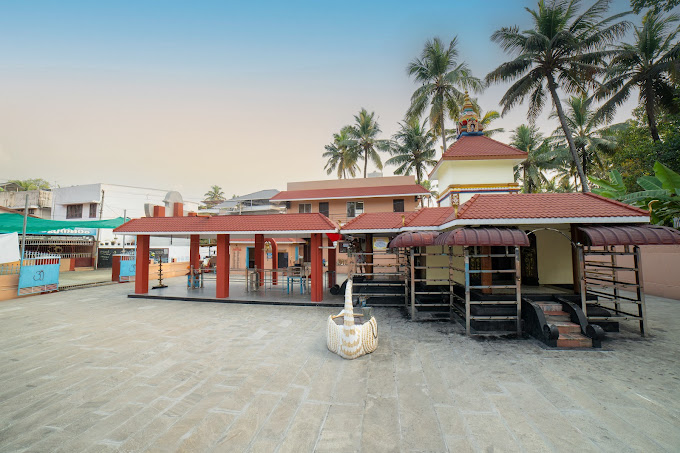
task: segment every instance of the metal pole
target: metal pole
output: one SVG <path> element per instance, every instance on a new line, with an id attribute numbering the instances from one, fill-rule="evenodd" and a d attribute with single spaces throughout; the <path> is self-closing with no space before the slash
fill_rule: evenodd
<path id="1" fill-rule="evenodd" d="M 637 290 L 637 296 L 639 303 L 638 308 L 638 312 L 641 319 L 639 321 L 642 337 L 649 333 L 647 325 L 646 310 L 643 279 L 641 258 L 639 246 L 634 246 L 634 266 L 636 278 Z"/>
<path id="2" fill-rule="evenodd" d="M 411 321 L 415 320 L 416 313 L 415 312 L 416 309 L 415 304 L 415 264 L 414 247 L 410 247 L 410 262 L 411 292 L 411 305 L 410 309 L 411 313 Z"/>
<path id="3" fill-rule="evenodd" d="M 125 253 L 126 243 L 126 236 L 124 233 L 123 238 L 123 253 Z M 126 209 L 124 209 L 124 223 L 126 223 L 127 222 Z M 162 282 L 161 283 L 162 285 Z"/>
<path id="4" fill-rule="evenodd" d="M 466 333 L 469 337 L 471 333 L 471 322 L 470 315 L 471 317 L 470 302 L 470 265 L 469 248 L 466 246 L 464 246 L 464 258 L 465 280 L 465 295 Z"/>
<path id="5" fill-rule="evenodd" d="M 618 282 L 617 284 L 618 279 L 618 275 L 616 267 L 617 267 L 616 252 L 615 246 L 610 246 L 611 257 L 612 275 L 612 282 L 614 299 L 615 305 L 616 314 L 618 317 L 620 310 L 619 295 Z"/>
<path id="6" fill-rule="evenodd" d="M 453 314 L 453 302 L 454 298 L 453 291 L 454 286 L 453 277 L 453 246 L 448 246 L 449 262 L 449 304 L 450 318 L 453 322 L 454 317 Z"/>
<path id="7" fill-rule="evenodd" d="M 26 231 L 27 227 L 28 205 L 29 196 L 27 192 L 25 199 L 25 204 L 23 220 L 23 225 L 21 245 L 20 268 L 20 275 L 23 265 L 25 250 Z"/>
<path id="8" fill-rule="evenodd" d="M 97 232 L 95 248 L 95 257 L 93 265 L 93 268 L 96 270 L 98 267 L 98 258 L 100 235 L 100 230 L 101 229 L 97 228 Z M 104 201 L 105 192 L 103 189 L 101 192 L 102 196 L 101 197 L 100 209 L 99 220 L 102 220 Z"/>
<path id="9" fill-rule="evenodd" d="M 577 254 L 579 262 L 579 282 L 582 310 L 587 321 L 588 318 L 587 309 L 587 289 L 586 285 L 585 262 L 585 257 L 584 248 L 582 244 L 577 244 Z"/>
<path id="10" fill-rule="evenodd" d="M 516 291 L 517 315 L 517 335 L 521 337 L 521 318 L 522 314 L 521 301 L 521 271 L 520 252 L 520 248 L 517 246 L 515 246 L 515 269 Z"/>

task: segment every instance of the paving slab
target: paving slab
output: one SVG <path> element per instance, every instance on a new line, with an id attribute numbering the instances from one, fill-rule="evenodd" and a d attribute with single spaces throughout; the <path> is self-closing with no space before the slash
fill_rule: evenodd
<path id="1" fill-rule="evenodd" d="M 680 445 L 680 301 L 648 297 L 650 336 L 641 338 L 634 323 L 624 324 L 620 333 L 609 334 L 601 350 L 561 351 L 546 349 L 533 339 L 467 338 L 458 325 L 445 322 L 412 323 L 398 309 L 376 308 L 380 335 L 378 351 L 350 362 L 330 353 L 325 346 L 326 318 L 338 308 L 232 304 L 127 298 L 131 284 L 115 284 L 0 302 L 0 452 L 209 451 L 293 452 L 330 451 L 402 452 L 411 451 L 623 451 L 676 452 Z"/>

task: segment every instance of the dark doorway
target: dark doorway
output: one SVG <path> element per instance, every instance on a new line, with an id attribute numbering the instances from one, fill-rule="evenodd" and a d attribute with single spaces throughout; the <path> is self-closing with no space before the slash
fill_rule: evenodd
<path id="1" fill-rule="evenodd" d="M 278 264 L 278 268 L 280 269 L 284 269 L 288 267 L 288 253 L 286 252 L 278 252 L 277 254 Z"/>
<path id="2" fill-rule="evenodd" d="M 537 249 L 536 234 L 529 234 L 528 236 L 530 243 L 529 247 L 521 247 L 522 285 L 538 286 L 539 284 L 537 261 Z"/>
<path id="3" fill-rule="evenodd" d="M 252 269 L 256 268 L 255 267 L 255 251 L 254 247 L 247 247 L 247 268 Z"/>

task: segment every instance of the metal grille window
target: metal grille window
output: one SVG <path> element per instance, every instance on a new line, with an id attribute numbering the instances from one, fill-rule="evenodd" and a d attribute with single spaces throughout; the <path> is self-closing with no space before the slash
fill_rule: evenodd
<path id="1" fill-rule="evenodd" d="M 393 199 L 393 212 L 404 212 L 404 199 Z"/>
<path id="2" fill-rule="evenodd" d="M 356 202 L 347 202 L 347 217 L 349 218 L 353 218 L 358 216 L 359 215 L 364 213 L 364 204 L 361 200 Z"/>
<path id="3" fill-rule="evenodd" d="M 320 202 L 319 205 L 319 212 L 326 216 L 327 217 L 329 217 L 329 203 L 327 202 Z"/>
<path id="4" fill-rule="evenodd" d="M 67 219 L 82 218 L 83 210 L 83 206 L 82 204 L 78 204 L 76 205 L 67 205 L 67 209 L 66 216 Z"/>
<path id="5" fill-rule="evenodd" d="M 97 206 L 99 206 L 95 203 L 91 203 L 89 206 L 89 217 L 92 218 L 96 218 L 97 216 Z"/>
<path id="6" fill-rule="evenodd" d="M 299 206 L 299 213 L 310 213 L 312 212 L 311 207 L 311 203 L 300 203 Z"/>

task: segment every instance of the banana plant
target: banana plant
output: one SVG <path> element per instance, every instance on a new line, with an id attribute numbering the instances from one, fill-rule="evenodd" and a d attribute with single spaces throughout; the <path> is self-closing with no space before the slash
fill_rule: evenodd
<path id="1" fill-rule="evenodd" d="M 653 168 L 656 176 L 642 176 L 636 181 L 644 190 L 628 194 L 620 174 L 616 169 L 609 172 L 610 181 L 594 178 L 588 178 L 600 188 L 593 189 L 594 193 L 630 204 L 649 209 L 651 222 L 655 224 L 672 226 L 675 219 L 680 218 L 680 175 L 663 164 L 656 162 Z"/>

